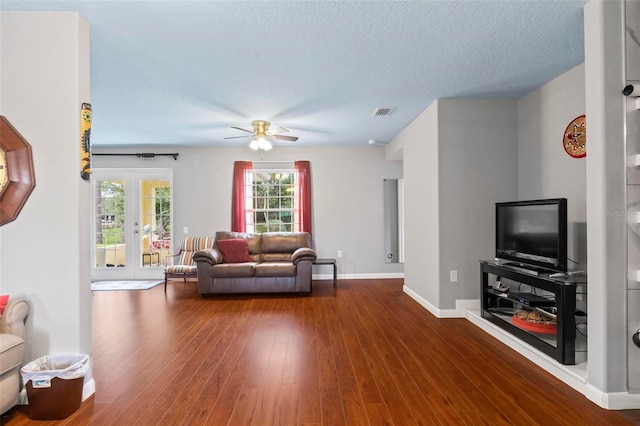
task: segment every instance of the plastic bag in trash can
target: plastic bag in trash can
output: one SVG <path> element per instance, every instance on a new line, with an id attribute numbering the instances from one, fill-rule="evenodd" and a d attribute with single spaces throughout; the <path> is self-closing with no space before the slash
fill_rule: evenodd
<path id="1" fill-rule="evenodd" d="M 39 358 L 27 364 L 20 369 L 24 384 L 31 380 L 33 388 L 43 388 L 51 386 L 51 380 L 56 377 L 64 379 L 72 379 L 84 377 L 88 370 L 89 355 L 78 354 L 76 355 L 50 355 Z"/>

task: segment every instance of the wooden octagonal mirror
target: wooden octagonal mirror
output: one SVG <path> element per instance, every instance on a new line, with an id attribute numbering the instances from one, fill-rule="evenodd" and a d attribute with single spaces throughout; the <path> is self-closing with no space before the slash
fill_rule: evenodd
<path id="1" fill-rule="evenodd" d="M 35 186 L 35 176 L 31 148 L 30 144 L 18 133 L 4 116 L 0 116 L 0 226 L 16 219 Z"/>

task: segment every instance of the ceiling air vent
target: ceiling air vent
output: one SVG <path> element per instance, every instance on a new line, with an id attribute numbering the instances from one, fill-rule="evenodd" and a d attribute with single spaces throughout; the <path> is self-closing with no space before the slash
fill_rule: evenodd
<path id="1" fill-rule="evenodd" d="M 392 112 L 393 108 L 394 107 L 380 107 L 375 110 L 373 116 L 386 116 L 390 114 Z"/>

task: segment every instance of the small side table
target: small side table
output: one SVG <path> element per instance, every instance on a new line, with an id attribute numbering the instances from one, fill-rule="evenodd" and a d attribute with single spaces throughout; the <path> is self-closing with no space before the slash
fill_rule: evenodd
<path id="1" fill-rule="evenodd" d="M 144 267 L 145 262 L 145 258 L 148 257 L 149 261 L 149 266 L 152 266 L 152 258 L 155 254 L 158 265 L 160 261 L 160 257 L 158 252 L 155 252 L 151 253 L 143 253 L 142 256 L 142 263 Z"/>
<path id="2" fill-rule="evenodd" d="M 332 265 L 333 267 L 333 286 L 335 290 L 337 287 L 337 268 L 336 259 L 322 258 L 318 258 L 312 263 L 315 265 Z"/>

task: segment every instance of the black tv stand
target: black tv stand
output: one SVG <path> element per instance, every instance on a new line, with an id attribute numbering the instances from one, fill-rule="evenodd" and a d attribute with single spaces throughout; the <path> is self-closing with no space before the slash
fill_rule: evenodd
<path id="1" fill-rule="evenodd" d="M 555 272 L 544 268 L 517 262 L 507 261 L 496 262 L 496 266 L 506 266 L 524 273 L 529 273 L 527 274 L 534 275 L 547 274 Z"/>
<path id="2" fill-rule="evenodd" d="M 504 266 L 517 271 L 531 275 L 539 275 L 540 271 L 529 267 L 526 268 L 514 263 L 505 263 Z"/>
<path id="3" fill-rule="evenodd" d="M 549 278 L 550 271 L 532 273 L 510 265 L 506 262 L 480 261 L 481 277 L 481 314 L 483 318 L 503 329 L 563 364 L 572 365 L 586 360 L 586 335 L 578 331 L 577 323 L 586 323 L 586 315 L 576 315 L 576 294 L 586 295 L 586 275 L 577 275 Z M 489 284 L 489 274 L 513 281 L 516 289 L 502 290 Z M 518 317 L 529 314 L 535 318 L 540 318 L 540 322 L 523 320 Z M 523 285 L 528 286 L 522 291 L 516 288 Z"/>

